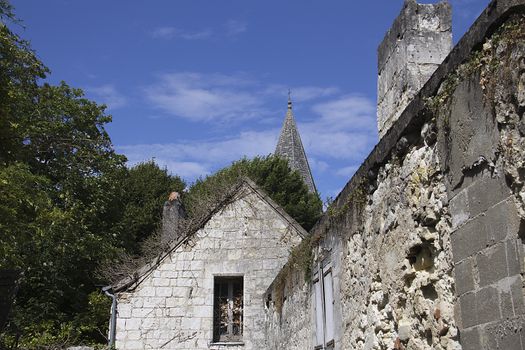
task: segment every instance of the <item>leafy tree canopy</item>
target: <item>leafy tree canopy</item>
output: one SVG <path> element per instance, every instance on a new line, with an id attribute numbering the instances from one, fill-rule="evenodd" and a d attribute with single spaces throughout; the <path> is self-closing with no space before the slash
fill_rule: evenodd
<path id="1" fill-rule="evenodd" d="M 308 231 L 318 219 L 322 211 L 322 202 L 317 194 L 310 193 L 299 173 L 291 170 L 288 165 L 287 161 L 275 156 L 268 156 L 240 160 L 210 176 L 197 180 L 190 188 L 187 194 L 183 197 L 183 201 L 191 216 L 204 207 L 203 202 L 213 202 L 213 198 L 220 196 L 220 192 L 230 187 L 242 177 L 246 176 L 255 182 L 294 219 Z"/>
<path id="2" fill-rule="evenodd" d="M 179 177 L 168 174 L 167 170 L 159 168 L 157 164 L 152 161 L 148 161 L 137 165 L 131 168 L 122 182 L 123 193 L 122 194 L 122 200 L 124 204 L 124 210 L 122 218 L 118 224 L 126 235 L 122 235 L 123 240 L 122 244 L 126 249 L 127 252 L 138 254 L 140 253 L 140 244 L 159 228 L 158 226 L 161 221 L 163 205 L 171 191 L 176 191 L 180 193 L 185 189 L 185 182 Z"/>

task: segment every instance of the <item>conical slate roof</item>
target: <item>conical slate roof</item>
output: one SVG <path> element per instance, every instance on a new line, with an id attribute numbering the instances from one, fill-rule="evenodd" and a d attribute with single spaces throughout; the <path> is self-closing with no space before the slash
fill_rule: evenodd
<path id="1" fill-rule="evenodd" d="M 315 193 L 316 189 L 308 162 L 295 121 L 292 111 L 292 103 L 289 98 L 288 104 L 288 108 L 284 122 L 275 151 L 275 155 L 279 156 L 287 160 L 291 169 L 298 171 L 303 178 L 310 192 Z"/>

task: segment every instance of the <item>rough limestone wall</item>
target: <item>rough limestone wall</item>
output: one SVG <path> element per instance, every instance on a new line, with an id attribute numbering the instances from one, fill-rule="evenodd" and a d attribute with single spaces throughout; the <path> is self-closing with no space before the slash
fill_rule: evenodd
<path id="1" fill-rule="evenodd" d="M 121 349 L 223 349 L 219 346 L 209 346 L 212 340 L 213 294 L 214 275 L 244 275 L 244 329 L 242 346 L 229 346 L 228 349 L 263 349 L 265 340 L 263 331 L 265 318 L 264 293 L 287 260 L 291 248 L 300 242 L 300 238 L 295 230 L 253 192 L 248 192 L 213 216 L 185 245 L 178 248 L 155 269 L 133 292 L 119 293 L 116 348 Z"/>
<path id="2" fill-rule="evenodd" d="M 312 320 L 312 294 L 310 284 L 305 282 L 304 277 L 304 272 L 295 270 L 287 280 L 287 285 L 284 292 L 285 300 L 281 308 L 277 307 L 272 299 L 271 291 L 266 295 L 267 304 L 265 329 L 264 330 L 267 343 L 265 350 L 297 349 L 313 349 L 312 341 L 313 337 Z"/>
<path id="3" fill-rule="evenodd" d="M 362 224 L 348 226 L 345 255 L 342 263 L 344 272 L 341 286 L 344 332 L 343 344 L 345 349 L 459 349 L 458 334 L 454 319 L 454 283 L 452 275 L 450 240 L 450 229 L 447 207 L 447 195 L 436 147 L 435 139 L 429 132 L 411 145 L 403 138 L 398 145 L 398 153 L 379 169 L 373 183 L 363 187 L 363 195 L 366 203 L 361 210 Z M 374 191 L 365 195 L 367 187 Z"/>
<path id="4" fill-rule="evenodd" d="M 286 349 L 291 350 L 312 349 L 315 345 L 315 297 L 311 282 L 312 270 L 319 266 L 320 261 L 330 261 L 333 280 L 332 283 L 334 300 L 339 300 L 341 296 L 341 269 L 345 268 L 341 263 L 342 247 L 339 232 L 327 233 L 322 239 L 317 235 L 311 235 L 302 242 L 300 246 L 295 248 L 286 266 L 268 290 L 265 298 L 267 302 L 267 318 L 265 332 L 268 343 L 267 350 L 277 350 Z M 334 349 L 342 349 L 342 322 L 334 322 Z M 334 320 L 342 320 L 340 303 L 335 302 L 334 307 Z M 301 255 L 310 247 L 314 247 L 310 255 Z"/>
<path id="5" fill-rule="evenodd" d="M 453 227 L 452 240 L 453 261 L 455 265 L 456 291 L 459 298 L 457 305 L 457 317 L 461 332 L 461 343 L 465 349 L 525 349 L 525 308 L 523 290 L 524 259 L 523 248 L 525 231 L 523 226 L 525 215 L 523 183 L 525 166 L 525 130 L 523 126 L 525 106 L 525 17 L 516 16 L 505 24 L 494 36 L 485 42 L 481 51 L 476 54 L 456 72 L 456 77 L 443 84 L 439 103 L 446 108 L 441 108 L 439 120 L 446 132 L 441 135 L 442 153 L 448 169 L 447 186 L 449 193 Z"/>

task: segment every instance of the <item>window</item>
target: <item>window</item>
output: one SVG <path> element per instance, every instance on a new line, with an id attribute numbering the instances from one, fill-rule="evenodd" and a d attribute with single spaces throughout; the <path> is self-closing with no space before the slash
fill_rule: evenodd
<path id="1" fill-rule="evenodd" d="M 332 273 L 331 264 L 324 260 L 320 267 L 315 270 L 313 278 L 314 293 L 315 317 L 316 332 L 315 335 L 315 349 L 319 349 L 334 350 L 334 334 L 333 309 L 334 305 Z"/>
<path id="2" fill-rule="evenodd" d="M 237 342 L 242 341 L 243 325 L 243 277 L 222 277 L 216 276 L 214 279 L 214 299 L 213 332 L 213 342 Z"/>

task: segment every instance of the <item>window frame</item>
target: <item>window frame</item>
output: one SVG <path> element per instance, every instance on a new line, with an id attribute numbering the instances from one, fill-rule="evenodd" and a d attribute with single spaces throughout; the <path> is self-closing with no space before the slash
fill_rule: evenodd
<path id="1" fill-rule="evenodd" d="M 243 344 L 244 324 L 244 299 L 245 295 L 244 290 L 244 275 L 215 275 L 213 278 L 213 296 L 212 319 L 212 339 L 211 344 L 219 344 L 234 345 Z M 228 332 L 225 337 L 221 332 L 221 328 L 220 324 L 221 320 L 219 298 L 222 298 L 216 293 L 220 293 L 220 289 L 219 285 L 226 286 L 227 290 L 228 326 L 227 324 Z M 240 292 L 240 310 L 238 330 L 239 334 L 233 334 L 235 319 L 233 304 L 235 298 L 234 291 L 236 282 L 241 286 L 237 288 Z"/>

